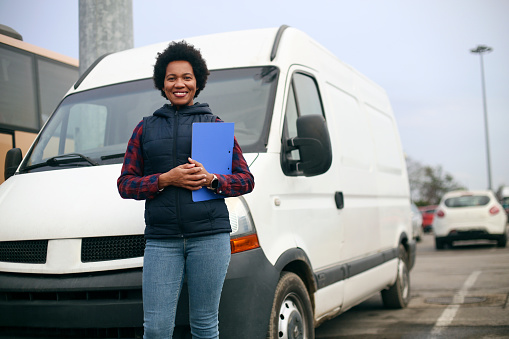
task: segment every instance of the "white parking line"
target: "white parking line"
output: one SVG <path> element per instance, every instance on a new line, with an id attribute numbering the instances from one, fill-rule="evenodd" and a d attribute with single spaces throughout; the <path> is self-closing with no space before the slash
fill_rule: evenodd
<path id="1" fill-rule="evenodd" d="M 465 282 L 460 290 L 455 294 L 451 303 L 443 312 L 436 322 L 434 326 L 431 331 L 431 338 L 434 338 L 440 334 L 444 328 L 450 325 L 454 319 L 458 310 L 460 306 L 464 301 L 466 295 L 468 291 L 474 284 L 478 277 L 481 273 L 481 271 L 473 271 L 470 275 Z"/>

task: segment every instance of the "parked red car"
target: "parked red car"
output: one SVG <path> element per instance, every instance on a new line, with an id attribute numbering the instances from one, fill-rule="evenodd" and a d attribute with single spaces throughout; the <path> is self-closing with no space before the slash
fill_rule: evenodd
<path id="1" fill-rule="evenodd" d="M 423 217 L 422 227 L 423 227 L 424 232 L 431 232 L 432 230 L 432 226 L 434 214 L 437 207 L 437 205 L 431 205 L 427 206 L 423 206 L 419 207 L 419 209 Z"/>

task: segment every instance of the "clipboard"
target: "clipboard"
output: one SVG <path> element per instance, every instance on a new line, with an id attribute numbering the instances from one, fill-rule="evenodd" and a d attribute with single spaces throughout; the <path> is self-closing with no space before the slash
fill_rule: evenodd
<path id="1" fill-rule="evenodd" d="M 232 174 L 232 159 L 234 143 L 234 123 L 214 122 L 209 123 L 193 123 L 192 130 L 192 144 L 191 157 L 202 164 L 209 173 L 228 174 Z M 192 192 L 192 198 L 194 202 L 204 201 L 214 199 L 224 198 L 224 196 L 215 193 L 206 187 L 200 189 Z"/>

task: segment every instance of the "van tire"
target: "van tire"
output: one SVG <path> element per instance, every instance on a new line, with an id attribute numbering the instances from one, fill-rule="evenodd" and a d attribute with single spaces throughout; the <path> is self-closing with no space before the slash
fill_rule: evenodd
<path id="1" fill-rule="evenodd" d="M 398 265 L 398 269 L 397 276 L 395 283 L 387 289 L 382 291 L 381 292 L 383 303 L 386 308 L 398 309 L 405 308 L 408 304 L 410 300 L 410 273 L 408 267 L 408 255 L 406 250 L 402 243 L 399 247 Z"/>
<path id="2" fill-rule="evenodd" d="M 295 274 L 291 272 L 283 272 L 276 287 L 267 336 L 267 339 L 292 338 L 299 339 L 314 339 L 314 323 L 312 307 L 308 292 L 302 280 Z"/>

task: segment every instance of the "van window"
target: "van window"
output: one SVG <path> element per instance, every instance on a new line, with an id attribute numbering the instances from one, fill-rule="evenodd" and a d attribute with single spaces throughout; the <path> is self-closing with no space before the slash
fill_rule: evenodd
<path id="1" fill-rule="evenodd" d="M 235 122 L 235 135 L 244 153 L 261 152 L 266 152 L 270 122 L 272 117 L 273 107 L 279 70 L 271 65 L 266 67 L 246 68 L 212 71 L 208 79 L 206 87 L 195 101 L 209 103 L 213 113 L 219 116 L 224 122 Z"/>
<path id="2" fill-rule="evenodd" d="M 59 154 L 72 153 L 85 153 L 91 150 L 105 146 L 107 110 L 105 106 L 82 104 L 77 104 L 71 108 L 67 119 L 60 119 L 50 142 L 44 150 L 44 154 L 43 158 L 48 158 Z M 67 131 L 65 138 L 60 138 L 62 131 Z"/>
<path id="3" fill-rule="evenodd" d="M 152 78 L 108 86 L 73 94 L 65 98 L 50 119 L 36 141 L 29 155 L 20 168 L 21 172 L 50 170 L 67 166 L 89 166 L 84 156 L 99 164 L 121 163 L 130 137 L 135 127 L 144 116 L 148 116 L 165 104 L 169 102 L 154 88 Z M 218 115 L 224 122 L 235 122 L 235 135 L 244 152 L 265 152 L 275 93 L 277 78 L 279 73 L 277 67 L 249 68 L 212 71 L 205 88 L 195 102 L 208 102 L 214 114 Z M 56 166 L 52 158 L 72 154 L 72 157 L 67 157 Z"/>
<path id="4" fill-rule="evenodd" d="M 290 149 L 287 145 L 287 140 L 297 136 L 296 120 L 301 116 L 315 114 L 324 115 L 319 91 L 316 82 L 313 77 L 302 73 L 295 73 L 292 78 L 289 91 L 285 113 L 285 119 L 283 128 L 282 139 L 281 161 L 284 174 L 291 176 L 302 175 L 302 173 L 296 170 L 295 162 L 300 160 L 299 151 Z"/>
<path id="5" fill-rule="evenodd" d="M 322 106 L 317 86 L 315 80 L 310 76 L 300 73 L 296 73 L 293 78 L 292 82 L 294 87 L 297 94 L 299 116 L 305 115 L 318 114 L 324 115 L 323 114 Z"/>
<path id="6" fill-rule="evenodd" d="M 144 115 L 148 115 L 164 104 L 164 100 L 148 81 L 139 81 L 97 89 L 75 94 L 65 98 L 50 119 L 39 137 L 26 163 L 27 167 L 43 163 L 53 157 L 73 153 L 79 153 L 101 163 L 107 158 L 116 158 L 116 162 L 121 162 L 129 139 L 134 128 Z M 37 167 L 41 170 L 47 170 L 53 168 Z M 111 163 L 110 160 L 103 163 Z"/>

